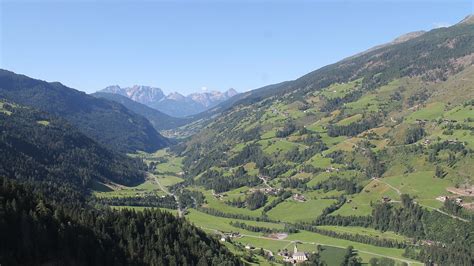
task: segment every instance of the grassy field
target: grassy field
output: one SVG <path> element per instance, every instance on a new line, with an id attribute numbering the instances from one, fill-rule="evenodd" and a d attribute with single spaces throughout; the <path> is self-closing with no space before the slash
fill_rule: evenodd
<path id="1" fill-rule="evenodd" d="M 345 104 L 345 107 L 350 109 L 354 112 L 363 112 L 364 110 L 369 111 L 378 111 L 378 105 L 377 96 L 374 94 L 368 94 L 357 100 L 357 101 Z"/>
<path id="2" fill-rule="evenodd" d="M 14 108 L 18 107 L 13 104 L 7 103 L 6 103 L 0 100 L 0 112 L 1 112 L 7 115 L 11 115 L 12 112 L 6 109 L 4 106 L 5 105 L 6 105 L 10 106 Z"/>
<path id="3" fill-rule="evenodd" d="M 436 103 L 431 103 L 426 105 L 426 107 L 423 107 L 418 110 L 415 111 L 406 118 L 407 123 L 408 122 L 413 122 L 417 119 L 424 120 L 422 119 L 429 120 L 436 119 L 442 116 L 444 112 L 444 104 L 439 102 L 434 102 Z"/>
<path id="4" fill-rule="evenodd" d="M 263 222 L 240 220 L 214 216 L 203 213 L 193 209 L 192 208 L 186 216 L 186 219 L 198 226 L 203 228 L 212 230 L 216 229 L 225 232 L 240 232 L 243 234 L 257 236 L 262 236 L 262 233 L 253 232 L 231 226 L 230 223 L 231 221 L 235 222 L 236 221 L 243 222 L 249 225 L 264 227 L 275 229 L 279 229 L 283 230 L 283 225 L 274 223 Z"/>
<path id="5" fill-rule="evenodd" d="M 376 203 L 381 201 L 383 196 L 387 196 L 394 200 L 399 200 L 399 196 L 396 191 L 389 186 L 385 184 L 378 181 L 372 181 L 358 194 L 349 196 L 347 202 L 338 210 L 333 213 L 335 215 L 351 216 L 349 215 L 363 216 L 370 215 L 372 211 L 372 207 L 370 206 L 370 202 Z"/>
<path id="6" fill-rule="evenodd" d="M 344 96 L 353 90 L 360 84 L 361 80 L 362 79 L 360 79 L 355 81 L 344 83 L 336 83 L 321 91 L 321 95 L 325 96 L 325 97 L 330 99 L 335 98 L 339 98 Z"/>
<path id="7" fill-rule="evenodd" d="M 282 221 L 292 222 L 303 221 L 309 221 L 313 220 L 319 216 L 325 208 L 329 206 L 335 202 L 335 200 L 327 199 L 320 199 L 316 200 L 310 199 L 304 202 L 299 202 L 289 199 L 282 203 L 281 203 L 267 213 L 270 218 Z"/>
<path id="8" fill-rule="evenodd" d="M 318 228 L 319 228 L 336 232 L 341 233 L 346 233 L 355 235 L 356 234 L 369 236 L 384 239 L 390 239 L 394 240 L 401 241 L 407 240 L 407 238 L 396 233 L 387 231 L 385 232 L 381 232 L 377 230 L 370 228 L 359 227 L 355 227 L 331 226 L 318 226 Z"/>
<path id="9" fill-rule="evenodd" d="M 274 142 L 266 147 L 265 147 L 263 151 L 267 154 L 271 155 L 272 154 L 279 153 L 277 152 L 285 153 L 292 149 L 293 148 L 298 146 L 299 145 L 294 143 L 286 140 L 280 139 L 273 139 L 272 142 Z M 262 141 L 264 145 L 269 141 Z"/>
<path id="10" fill-rule="evenodd" d="M 155 174 L 155 175 L 162 186 L 168 187 L 183 181 L 183 179 L 179 177 L 172 175 L 166 174 L 162 175 L 158 174 Z"/>
<path id="11" fill-rule="evenodd" d="M 341 126 L 345 125 L 349 125 L 350 124 L 358 121 L 362 119 L 362 114 L 357 114 L 343 119 L 338 122 L 337 125 L 341 125 Z"/>
<path id="12" fill-rule="evenodd" d="M 458 106 L 444 113 L 444 117 L 451 120 L 455 120 L 458 122 L 462 122 L 467 119 L 472 118 L 474 117 L 474 109 L 470 106 Z"/>
<path id="13" fill-rule="evenodd" d="M 416 195 L 416 201 L 420 203 L 431 207 L 438 208 L 442 206 L 442 202 L 435 199 L 436 197 L 447 194 L 446 187 L 453 185 L 450 180 L 446 179 L 434 178 L 434 171 L 421 171 L 419 172 L 395 176 L 392 176 L 383 178 L 383 181 L 389 184 L 398 189 L 403 193 L 412 195 Z"/>
<path id="14" fill-rule="evenodd" d="M 158 184 L 151 177 L 143 183 L 137 186 L 131 187 L 113 185 L 108 187 L 109 189 L 105 189 L 103 185 L 99 187 L 98 185 L 93 186 L 98 190 L 92 192 L 96 197 L 126 197 L 139 196 L 143 195 L 147 193 L 153 193 L 159 196 L 166 195 L 160 188 Z"/>
<path id="15" fill-rule="evenodd" d="M 226 193 L 229 196 L 226 196 L 222 199 L 218 199 L 212 195 L 212 192 L 208 190 L 200 190 L 204 195 L 206 199 L 207 203 L 205 206 L 214 209 L 227 213 L 233 213 L 251 216 L 254 217 L 260 217 L 262 212 L 263 208 L 252 210 L 245 208 L 239 208 L 231 206 L 225 203 L 225 201 L 235 198 L 241 197 L 242 199 L 246 198 L 244 193 L 239 193 L 236 191 L 244 189 L 242 188 Z M 269 198 L 268 201 L 269 202 L 273 200 L 272 198 Z"/>

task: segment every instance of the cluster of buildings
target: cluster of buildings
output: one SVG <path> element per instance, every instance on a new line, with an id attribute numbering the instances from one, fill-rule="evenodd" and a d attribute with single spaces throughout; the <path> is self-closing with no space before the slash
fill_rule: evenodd
<path id="1" fill-rule="evenodd" d="M 228 242 L 230 239 L 235 238 L 240 238 L 242 237 L 240 233 L 238 232 L 223 232 L 221 235 L 221 242 Z"/>
<path id="2" fill-rule="evenodd" d="M 268 187 L 260 190 L 262 191 L 262 192 L 269 195 L 277 195 L 281 189 L 280 188 L 276 188 Z"/>
<path id="3" fill-rule="evenodd" d="M 454 198 L 449 198 L 449 196 L 438 196 L 436 199 L 442 202 L 445 202 L 447 200 L 452 199 Z M 455 198 L 454 199 L 455 203 L 459 205 L 460 205 L 464 202 L 463 201 L 461 198 L 457 197 Z"/>

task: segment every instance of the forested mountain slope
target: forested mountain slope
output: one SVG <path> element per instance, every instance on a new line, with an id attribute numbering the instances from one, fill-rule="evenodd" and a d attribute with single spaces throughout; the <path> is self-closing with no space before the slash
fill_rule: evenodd
<path id="1" fill-rule="evenodd" d="M 111 182 L 127 185 L 137 184 L 144 180 L 144 175 L 140 173 L 144 168 L 144 164 L 140 161 L 133 159 L 104 147 L 83 134 L 63 120 L 43 112 L 37 111 L 30 107 L 26 107 L 11 103 L 0 101 L 0 162 L 0 176 L 22 180 L 38 180 L 60 182 L 74 184 L 78 189 L 90 187 L 92 181 Z"/>
<path id="2" fill-rule="evenodd" d="M 182 219 L 178 219 L 170 213 L 152 209 L 137 213 L 133 211 L 115 211 L 88 203 L 89 191 L 94 181 L 124 185 L 134 185 L 143 182 L 145 168 L 142 161 L 128 157 L 107 149 L 78 131 L 63 120 L 43 112 L 9 102 L 0 101 L 0 264 L 5 265 L 208 265 L 240 265 L 239 260 L 215 240 Z"/>
<path id="3" fill-rule="evenodd" d="M 146 119 L 128 110 L 123 106 L 117 103 L 97 98 L 67 87 L 57 82 L 50 83 L 30 78 L 23 75 L 19 75 L 5 70 L 0 70 L 0 98 L 24 105 L 31 106 L 41 110 L 65 119 L 82 132 L 93 139 L 112 148 L 122 151 L 133 152 L 138 150 L 153 151 L 168 145 L 167 139 L 160 135 Z"/>
<path id="4" fill-rule="evenodd" d="M 240 213 L 274 221 L 322 226 L 327 225 L 354 225 L 386 230 L 389 222 L 390 230 L 431 243 L 413 252 L 407 250 L 406 256 L 424 261 L 433 260 L 438 264 L 467 265 L 474 263 L 471 236 L 464 231 L 451 234 L 444 230 L 435 231 L 440 219 L 429 219 L 431 211 L 453 221 L 464 221 L 452 227 L 469 231 L 472 225 L 474 198 L 466 195 L 473 189 L 474 129 L 474 24 L 468 21 L 446 28 L 440 28 L 373 49 L 312 72 L 296 80 L 284 83 L 275 89 L 253 94 L 240 101 L 215 119 L 185 144 L 174 147 L 175 152 L 184 157 L 185 184 L 218 194 L 223 210 L 207 209 L 207 213 L 231 216 Z M 414 227 L 407 230 L 399 219 L 400 213 L 404 213 Z M 253 194 L 258 190 L 267 196 Z M 244 198 L 236 197 L 237 190 Z M 407 193 L 414 200 L 406 200 Z"/>
<path id="5" fill-rule="evenodd" d="M 139 213 L 129 210 L 122 211 L 96 210 L 85 204 L 83 198 L 66 185 L 60 184 L 43 186 L 34 182 L 20 183 L 0 177 L 0 205 L 2 212 L 0 219 L 0 264 L 5 265 L 212 265 L 240 265 L 239 260 L 215 240 L 182 219 L 178 219 L 170 213 L 152 209 Z"/>

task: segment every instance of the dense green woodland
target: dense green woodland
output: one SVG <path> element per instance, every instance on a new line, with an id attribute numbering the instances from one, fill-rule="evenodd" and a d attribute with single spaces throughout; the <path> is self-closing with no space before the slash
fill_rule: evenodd
<path id="1" fill-rule="evenodd" d="M 92 180 L 111 181 L 126 185 L 136 184 L 144 180 L 144 176 L 140 172 L 145 169 L 142 162 L 128 157 L 106 148 L 81 133 L 64 121 L 43 112 L 36 111 L 28 107 L 21 107 L 6 103 L 2 106 L 12 114 L 0 113 L 0 158 L 2 163 L 0 167 L 0 176 L 24 180 L 42 180 L 65 181 L 75 184 L 79 189 L 91 185 Z"/>
<path id="2" fill-rule="evenodd" d="M 0 223 L 0 264 L 5 265 L 31 265 L 46 264 L 69 265 L 233 265 L 239 265 L 240 261 L 215 240 L 209 237 L 203 232 L 182 219 L 176 218 L 170 213 L 157 210 L 147 210 L 140 212 L 126 210 L 118 212 L 106 209 L 96 210 L 86 205 L 78 193 L 69 193 L 68 185 L 59 185 L 58 189 L 50 189 L 51 184 L 34 182 L 22 184 L 2 177 L 0 183 L 0 206 L 1 210 Z"/>

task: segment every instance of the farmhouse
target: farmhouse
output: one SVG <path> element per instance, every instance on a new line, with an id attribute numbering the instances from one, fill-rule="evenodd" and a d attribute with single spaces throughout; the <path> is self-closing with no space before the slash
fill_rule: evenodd
<path id="1" fill-rule="evenodd" d="M 298 193 L 293 195 L 293 200 L 295 200 L 301 202 L 305 202 L 306 200 L 304 196 L 305 195 L 299 194 Z"/>
<path id="2" fill-rule="evenodd" d="M 326 172 L 329 173 L 334 172 L 338 172 L 339 170 L 339 169 L 332 166 L 327 168 L 326 167 Z"/>
<path id="3" fill-rule="evenodd" d="M 224 236 L 228 238 L 240 238 L 241 236 L 239 232 L 231 232 L 229 233 L 224 233 Z"/>
<path id="4" fill-rule="evenodd" d="M 383 196 L 382 198 L 382 202 L 387 203 L 389 203 L 391 200 L 391 198 L 387 196 Z"/>
<path id="5" fill-rule="evenodd" d="M 439 196 L 435 199 L 442 202 L 444 202 L 449 198 L 446 196 Z"/>
<path id="6" fill-rule="evenodd" d="M 222 194 L 218 193 L 216 193 L 213 189 L 212 194 L 216 199 L 218 199 L 222 200 L 223 196 Z"/>

